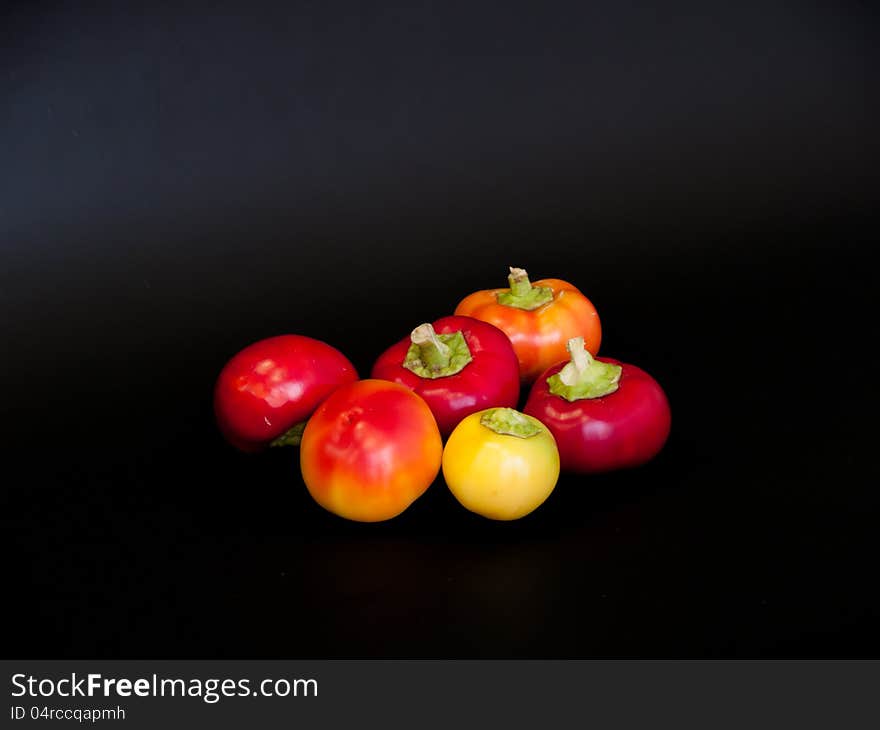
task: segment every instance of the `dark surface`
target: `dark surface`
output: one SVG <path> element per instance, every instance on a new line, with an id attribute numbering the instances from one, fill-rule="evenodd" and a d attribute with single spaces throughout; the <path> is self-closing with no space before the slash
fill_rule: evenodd
<path id="1" fill-rule="evenodd" d="M 521 10 L 497 3 L 494 7 L 415 6 L 368 11 L 319 5 L 260 15 L 63 10 L 51 4 L 25 4 L 0 18 L 0 199 L 2 382 L 2 529 L 13 545 L 4 553 L 5 655 L 19 657 L 273 657 L 878 656 L 876 373 L 869 353 L 876 338 L 876 271 L 868 263 L 877 198 L 876 17 L 863 6 L 700 10 L 581 6 Z M 210 388 L 225 359 L 252 340 L 288 331 L 319 337 L 341 348 L 365 375 L 375 356 L 417 324 L 448 313 L 472 289 L 500 286 L 510 264 L 577 283 L 598 307 L 606 330 L 602 353 L 645 367 L 665 386 L 673 408 L 673 435 L 659 459 L 636 471 L 587 479 L 564 477 L 544 507 L 516 524 L 492 524 L 462 510 L 439 480 L 408 512 L 386 525 L 358 525 L 330 516 L 310 501 L 291 451 L 244 457 L 225 446 L 213 425 Z"/>

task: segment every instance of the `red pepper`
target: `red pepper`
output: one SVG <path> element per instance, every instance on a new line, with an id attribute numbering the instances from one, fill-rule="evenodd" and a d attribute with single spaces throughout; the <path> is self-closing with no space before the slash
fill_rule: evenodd
<path id="1" fill-rule="evenodd" d="M 444 437 L 448 436 L 459 422 L 468 415 L 490 407 L 515 407 L 519 397 L 519 369 L 516 354 L 507 336 L 493 325 L 466 316 L 448 316 L 419 326 L 407 337 L 391 347 L 378 358 L 372 370 L 372 377 L 398 383 L 412 389 L 427 402 Z"/>
<path id="2" fill-rule="evenodd" d="M 583 338 L 572 338 L 567 343 L 572 360 L 554 365 L 544 372 L 533 386 L 523 412 L 536 418 L 546 425 L 555 438 L 560 452 L 561 468 L 567 472 L 596 473 L 640 465 L 652 459 L 662 449 L 670 432 L 671 418 L 668 400 L 660 385 L 647 373 L 638 367 L 605 357 L 594 359 L 585 348 Z"/>
<path id="3" fill-rule="evenodd" d="M 306 421 L 319 404 L 339 386 L 358 380 L 355 368 L 343 354 L 324 342 L 300 335 L 280 335 L 255 342 L 234 355 L 223 368 L 216 382 L 214 393 L 214 407 L 219 428 L 227 440 L 242 451 L 255 452 L 268 445 L 298 445 Z"/>

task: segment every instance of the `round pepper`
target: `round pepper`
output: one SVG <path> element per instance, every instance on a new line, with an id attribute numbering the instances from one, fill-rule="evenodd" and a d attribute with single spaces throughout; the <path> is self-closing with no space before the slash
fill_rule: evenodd
<path id="1" fill-rule="evenodd" d="M 446 437 L 465 416 L 491 406 L 516 406 L 520 394 L 518 360 L 508 337 L 493 325 L 469 317 L 448 316 L 431 323 L 422 324 L 412 331 L 411 335 L 391 347 L 378 358 L 372 370 L 372 377 L 396 382 L 411 389 L 425 400 L 434 415 L 442 436 Z"/>
<path id="2" fill-rule="evenodd" d="M 444 477 L 451 492 L 466 509 L 493 520 L 514 520 L 529 514 L 544 502 L 555 487 L 560 471 L 559 454 L 552 435 L 539 420 L 510 408 L 492 408 L 469 415 L 453 431 L 444 449 L 442 463 Z"/>
<path id="3" fill-rule="evenodd" d="M 268 445 L 297 445 L 306 421 L 321 401 L 342 384 L 356 381 L 358 376 L 354 367 L 344 355 L 327 343 L 305 336 L 289 334 L 260 340 L 241 350 L 228 361 L 219 374 L 214 391 L 214 411 L 220 431 L 231 444 L 246 452 L 258 451 Z"/>
<path id="4" fill-rule="evenodd" d="M 596 473 L 640 465 L 650 460 L 662 449 L 669 435 L 671 424 L 670 407 L 664 391 L 652 377 L 638 367 L 608 358 L 593 358 L 585 348 L 583 338 L 575 337 L 567 344 L 571 358 L 548 369 L 532 387 L 524 411 L 543 422 L 553 434 L 559 447 L 562 469 L 571 472 Z"/>
<path id="5" fill-rule="evenodd" d="M 441 465 L 442 441 L 431 411 L 422 399 L 406 387 L 383 380 L 368 379 L 342 386 L 321 404 L 309 420 L 302 436 L 300 459 L 303 478 L 310 494 L 322 507 L 337 515 L 354 521 L 371 522 L 386 520 L 398 515 L 427 490 L 438 474 Z"/>
<path id="6" fill-rule="evenodd" d="M 601 342 L 601 327 L 598 314 L 592 303 L 574 285 L 559 279 L 546 279 L 531 283 L 524 269 L 510 268 L 509 288 L 478 291 L 464 298 L 455 309 L 455 314 L 474 317 L 492 324 L 504 331 L 511 341 L 519 361 L 521 378 L 524 383 L 530 383 L 547 368 L 565 358 L 565 347 L 567 339 L 579 335 L 584 337 L 587 347 L 593 355 L 597 353 Z"/>

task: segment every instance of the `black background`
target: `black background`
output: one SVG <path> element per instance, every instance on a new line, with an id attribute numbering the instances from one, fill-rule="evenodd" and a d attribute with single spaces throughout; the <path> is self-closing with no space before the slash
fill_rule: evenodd
<path id="1" fill-rule="evenodd" d="M 876 14 L 859 3 L 652 6 L 627 3 L 423 3 L 160 9 L 41 3 L 6 5 L 0 20 L 0 335 L 2 339 L 2 529 L 13 545 L 4 554 L 5 654 L 18 657 L 273 657 L 878 656 L 876 378 L 870 351 L 876 336 L 876 272 L 868 263 L 877 201 Z M 318 337 L 342 349 L 365 376 L 377 354 L 418 324 L 449 313 L 469 291 L 502 285 L 508 264 L 573 281 L 597 304 L 605 330 L 602 353 L 644 366 L 665 386 L 673 408 L 673 434 L 660 458 L 639 470 L 589 479 L 564 477 L 544 507 L 519 523 L 495 524 L 463 511 L 440 480 L 402 516 L 381 526 L 348 523 L 321 511 L 305 492 L 293 451 L 243 456 L 224 445 L 212 422 L 211 385 L 226 359 L 250 341 L 288 331 Z"/>

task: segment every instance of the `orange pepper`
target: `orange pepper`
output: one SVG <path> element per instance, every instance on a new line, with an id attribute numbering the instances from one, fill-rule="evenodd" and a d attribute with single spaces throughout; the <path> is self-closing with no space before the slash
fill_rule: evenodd
<path id="1" fill-rule="evenodd" d="M 583 337 L 586 349 L 593 355 L 597 354 L 601 340 L 601 327 L 598 313 L 589 299 L 570 283 L 559 279 L 544 279 L 531 283 L 524 269 L 510 268 L 509 288 L 478 291 L 464 298 L 455 309 L 455 314 L 472 317 L 490 323 L 505 332 L 511 340 L 519 361 L 521 381 L 531 383 L 548 368 L 568 358 L 566 344 L 571 337 Z"/>

